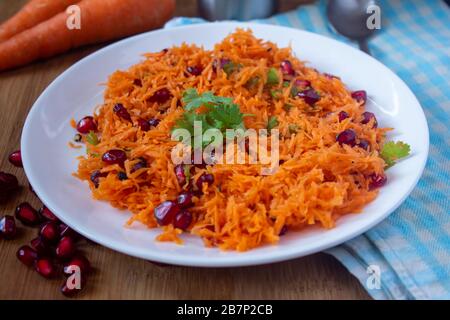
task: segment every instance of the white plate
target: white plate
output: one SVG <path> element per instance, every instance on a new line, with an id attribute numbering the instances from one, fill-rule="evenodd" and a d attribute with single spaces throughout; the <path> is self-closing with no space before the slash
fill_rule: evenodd
<path id="1" fill-rule="evenodd" d="M 351 47 L 331 39 L 308 32 L 282 27 L 254 24 L 214 23 L 189 26 L 151 32 L 123 40 L 102 49 L 77 63 L 62 74 L 46 89 L 33 106 L 24 125 L 21 143 L 24 167 L 27 177 L 39 197 L 61 220 L 86 237 L 107 247 L 134 256 L 164 263 L 195 266 L 237 266 L 263 264 L 295 258 L 323 250 L 339 244 L 360 234 L 379 223 L 401 204 L 413 189 L 421 175 L 427 158 L 429 142 L 428 128 L 423 110 L 412 92 L 393 72 L 371 57 Z M 205 247 L 198 237 L 186 235 L 184 245 L 156 242 L 155 237 L 161 230 L 135 225 L 131 228 L 123 228 L 130 212 L 116 210 L 107 203 L 92 200 L 88 185 L 70 176 L 77 168 L 76 156 L 85 151 L 68 149 L 67 143 L 73 138 L 74 130 L 68 125 L 71 118 L 78 119 L 93 112 L 93 108 L 102 101 L 104 87 L 100 86 L 112 72 L 118 69 L 126 69 L 141 60 L 143 54 L 186 42 L 202 45 L 209 49 L 237 27 L 251 27 L 257 37 L 276 42 L 281 48 L 291 44 L 296 55 L 302 60 L 309 61 L 311 66 L 325 72 L 337 75 L 352 89 L 366 89 L 372 101 L 367 107 L 375 112 L 381 125 L 395 128 L 392 138 L 408 142 L 412 148 L 412 155 L 387 171 L 388 183 L 382 188 L 378 198 L 366 207 L 362 213 L 347 215 L 338 221 L 336 228 L 327 231 L 319 228 L 312 228 L 298 233 L 292 232 L 283 237 L 278 245 L 261 247 L 244 253 L 222 251 Z"/>

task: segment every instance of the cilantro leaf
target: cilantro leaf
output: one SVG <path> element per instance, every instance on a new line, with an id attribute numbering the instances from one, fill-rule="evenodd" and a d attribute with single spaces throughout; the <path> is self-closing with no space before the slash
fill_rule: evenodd
<path id="1" fill-rule="evenodd" d="M 279 124 L 278 120 L 275 116 L 271 116 L 268 121 L 267 128 L 269 132 Z"/>
<path id="2" fill-rule="evenodd" d="M 268 70 L 267 77 L 267 84 L 270 85 L 275 85 L 279 83 L 279 79 L 278 74 L 275 68 L 271 68 Z"/>
<path id="3" fill-rule="evenodd" d="M 95 133 L 95 132 L 91 130 L 86 136 L 86 140 L 89 144 L 93 145 L 97 145 L 99 142 L 98 136 Z"/>
<path id="4" fill-rule="evenodd" d="M 237 64 L 231 61 L 226 63 L 222 66 L 223 70 L 227 75 L 228 76 L 234 72 L 235 71 L 239 70 L 242 66 L 241 64 Z"/>
<path id="5" fill-rule="evenodd" d="M 383 145 L 380 155 L 386 163 L 388 168 L 392 166 L 396 163 L 396 161 L 409 155 L 410 153 L 410 145 L 407 144 L 401 141 L 393 142 L 395 141 L 389 141 Z"/>

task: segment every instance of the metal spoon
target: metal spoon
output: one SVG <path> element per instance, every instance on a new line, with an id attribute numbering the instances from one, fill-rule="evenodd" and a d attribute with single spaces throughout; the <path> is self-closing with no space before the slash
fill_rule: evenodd
<path id="1" fill-rule="evenodd" d="M 349 39 L 357 41 L 361 50 L 370 55 L 370 51 L 367 42 L 368 38 L 374 34 L 375 29 L 369 29 L 367 26 L 367 21 L 370 15 L 367 10 L 370 6 L 377 5 L 376 0 L 329 0 L 327 7 L 327 15 L 330 22 L 336 31 Z"/>

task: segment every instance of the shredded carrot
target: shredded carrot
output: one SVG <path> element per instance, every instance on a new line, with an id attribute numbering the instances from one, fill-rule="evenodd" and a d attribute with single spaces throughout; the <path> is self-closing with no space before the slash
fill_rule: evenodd
<path id="1" fill-rule="evenodd" d="M 206 245 L 228 250 L 244 251 L 266 244 L 278 243 L 282 228 L 300 231 L 310 225 L 318 225 L 328 229 L 334 227 L 337 219 L 344 214 L 357 213 L 377 196 L 377 190 L 369 190 L 369 176 L 374 173 L 383 175 L 385 163 L 378 155 L 387 129 L 361 123 L 364 105 L 353 99 L 349 90 L 339 78 L 329 76 L 307 66 L 293 55 L 290 48 L 278 48 L 275 44 L 255 38 L 251 32 L 239 29 L 210 50 L 186 44 L 156 53 L 149 53 L 142 62 L 125 71 L 117 71 L 110 76 L 106 88 L 104 102 L 97 110 L 94 116 L 99 128 L 100 144 L 90 146 L 88 155 L 80 159 L 76 177 L 89 182 L 94 198 L 110 202 L 113 207 L 129 210 L 134 214 L 129 223 L 137 221 L 151 228 L 158 227 L 153 211 L 164 200 L 174 200 L 184 186 L 178 184 L 170 154 L 175 142 L 170 140 L 171 128 L 184 111 L 180 99 L 187 88 L 195 88 L 200 92 L 212 91 L 216 95 L 230 97 L 239 105 L 241 112 L 256 115 L 245 119 L 245 127 L 256 129 L 266 128 L 269 118 L 276 115 L 280 134 L 280 168 L 275 174 L 267 176 L 260 175 L 260 164 L 218 164 L 195 169 L 194 180 L 205 170 L 214 175 L 214 184 L 195 200 L 195 205 L 190 210 L 193 220 L 187 232 L 200 236 Z M 294 80 L 267 88 L 265 84 L 269 67 L 280 71 L 280 63 L 288 59 L 296 72 L 295 78 L 310 81 L 312 87 L 320 93 L 320 100 L 312 107 L 303 100 L 290 94 Z M 354 130 L 358 138 L 369 141 L 370 150 L 338 144 L 335 136 L 346 129 Z M 126 150 L 128 159 L 123 169 L 118 165 L 108 165 L 102 162 L 101 155 L 112 148 Z M 139 119 L 161 119 L 157 126 L 146 132 L 133 124 Z M 157 240 L 179 242 L 179 230 L 169 226 Z M 118 117 L 113 111 L 113 105 L 121 102 L 131 115 L 131 122 Z M 150 99 L 156 91 L 163 88 L 169 89 L 172 97 L 163 103 Z M 228 76 L 220 67 L 220 59 L 228 59 L 239 66 Z M 97 188 L 89 179 L 95 169 L 108 174 L 101 178 Z M 142 157 L 149 165 L 132 173 L 131 167 Z M 190 66 L 201 66 L 203 72 L 196 77 L 185 71 Z M 349 117 L 339 122 L 338 115 L 339 111 L 346 111 Z M 127 180 L 118 180 L 117 173 L 126 170 Z M 279 90 L 277 98 L 272 97 L 271 90 Z M 259 77 L 257 83 L 250 80 Z"/>
<path id="2" fill-rule="evenodd" d="M 82 145 L 77 145 L 72 142 L 69 141 L 68 143 L 69 147 L 76 149 L 78 149 L 82 148 Z"/>
<path id="3" fill-rule="evenodd" d="M 70 123 L 71 127 L 75 129 L 76 129 L 77 124 L 75 120 L 76 119 L 71 118 Z"/>

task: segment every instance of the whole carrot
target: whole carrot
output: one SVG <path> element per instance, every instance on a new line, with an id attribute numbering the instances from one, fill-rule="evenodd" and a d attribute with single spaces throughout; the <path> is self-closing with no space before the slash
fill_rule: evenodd
<path id="1" fill-rule="evenodd" d="M 23 65 L 42 58 L 46 58 L 66 51 L 73 48 L 98 42 L 102 42 L 135 34 L 159 27 L 172 16 L 175 6 L 175 0 L 83 0 L 77 4 L 81 12 L 80 29 L 70 29 L 67 25 L 68 15 L 64 12 L 60 13 L 49 19 L 5 41 L 0 44 L 0 71 Z"/>
<path id="2" fill-rule="evenodd" d="M 31 0 L 25 4 L 21 10 L 12 17 L 0 25 L 0 42 L 4 41 L 19 33 L 36 25 L 41 22 L 46 20 L 63 11 L 69 6 L 80 1 L 81 0 Z"/>

